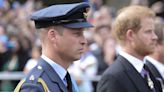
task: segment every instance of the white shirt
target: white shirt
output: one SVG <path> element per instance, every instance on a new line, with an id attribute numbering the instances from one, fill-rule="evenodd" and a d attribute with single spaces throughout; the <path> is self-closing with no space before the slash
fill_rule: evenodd
<path id="1" fill-rule="evenodd" d="M 67 72 L 63 67 L 56 63 L 52 60 L 50 59 L 46 56 L 42 54 L 41 57 L 42 58 L 49 64 L 50 64 L 50 65 L 56 72 L 59 76 L 61 80 L 62 80 L 65 85 L 67 85 L 67 83 L 65 77 Z"/>
<path id="2" fill-rule="evenodd" d="M 151 62 L 156 68 L 159 72 L 163 78 L 164 80 L 164 64 L 163 64 L 156 60 L 148 56 L 144 57 Z"/>
<path id="3" fill-rule="evenodd" d="M 140 74 L 142 70 L 144 65 L 144 62 L 137 58 L 123 51 L 120 51 L 119 54 L 128 60 L 129 63 L 132 64 L 135 69 L 136 69 Z"/>

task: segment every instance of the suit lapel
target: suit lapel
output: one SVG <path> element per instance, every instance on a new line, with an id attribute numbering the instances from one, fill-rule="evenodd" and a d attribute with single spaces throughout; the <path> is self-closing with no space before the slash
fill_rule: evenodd
<path id="1" fill-rule="evenodd" d="M 150 69 L 150 70 L 156 79 L 157 78 L 161 78 L 164 84 L 164 81 L 162 77 L 158 71 L 152 63 L 147 60 L 146 59 L 146 64 Z"/>
<path id="2" fill-rule="evenodd" d="M 146 65 L 150 65 L 148 66 L 150 73 L 151 76 L 150 76 L 155 85 L 155 88 L 157 92 L 160 92 L 162 91 L 162 84 L 161 86 L 160 81 L 156 80 L 157 77 L 160 78 L 160 75 L 162 79 L 162 77 L 156 69 L 154 66 L 154 64 L 153 66 L 150 62 L 146 62 Z M 156 72 L 156 73 L 155 74 L 155 72 Z M 157 91 L 157 90 L 158 90 L 159 91 Z"/>
<path id="3" fill-rule="evenodd" d="M 142 77 L 137 71 L 124 57 L 120 56 L 119 57 L 120 60 L 119 60 L 125 69 L 125 72 L 129 78 L 133 83 L 138 90 L 138 92 L 150 92 L 150 90 L 147 85 L 143 78 Z"/>
<path id="4" fill-rule="evenodd" d="M 62 80 L 60 78 L 54 69 L 45 61 L 41 58 L 39 62 L 37 63 L 40 65 L 41 65 L 46 73 L 53 82 L 58 84 L 60 88 L 63 92 L 68 92 L 68 91 Z"/>

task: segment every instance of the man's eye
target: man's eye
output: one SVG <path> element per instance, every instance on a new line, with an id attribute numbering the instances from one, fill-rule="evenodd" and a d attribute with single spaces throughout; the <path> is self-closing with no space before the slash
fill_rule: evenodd
<path id="1" fill-rule="evenodd" d="M 81 33 L 77 32 L 79 33 L 73 33 L 77 36 L 81 36 L 83 34 Z"/>

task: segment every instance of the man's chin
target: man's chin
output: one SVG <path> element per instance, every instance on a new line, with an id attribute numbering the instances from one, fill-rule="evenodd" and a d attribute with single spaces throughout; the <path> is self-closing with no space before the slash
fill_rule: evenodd
<path id="1" fill-rule="evenodd" d="M 155 50 L 150 50 L 149 52 L 148 50 L 145 54 L 145 56 L 148 55 L 152 54 L 154 51 Z"/>
<path id="2" fill-rule="evenodd" d="M 74 61 L 77 61 L 81 59 L 81 56 L 74 58 L 73 62 Z"/>
<path id="3" fill-rule="evenodd" d="M 80 60 L 81 58 L 84 54 L 85 53 L 80 53 L 76 54 L 76 56 L 74 57 L 74 61 Z"/>

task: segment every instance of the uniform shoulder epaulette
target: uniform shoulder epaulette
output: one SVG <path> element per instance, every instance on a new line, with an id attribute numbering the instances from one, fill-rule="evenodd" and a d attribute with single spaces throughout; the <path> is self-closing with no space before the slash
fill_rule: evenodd
<path id="1" fill-rule="evenodd" d="M 44 71 L 42 67 L 42 66 L 39 65 L 35 67 L 34 70 L 30 73 L 28 77 L 20 81 L 20 82 L 15 89 L 14 92 L 19 92 L 21 88 L 21 86 L 25 83 L 31 83 L 35 84 L 40 83 L 42 86 L 44 90 L 44 92 L 50 92 L 47 85 L 46 84 L 44 80 L 40 77 Z"/>
<path id="2" fill-rule="evenodd" d="M 43 66 L 38 65 L 32 70 L 34 71 L 30 71 L 32 72 L 27 76 L 26 81 L 28 83 L 32 83 L 36 84 L 38 80 L 41 76 L 44 71 L 42 67 Z"/>

